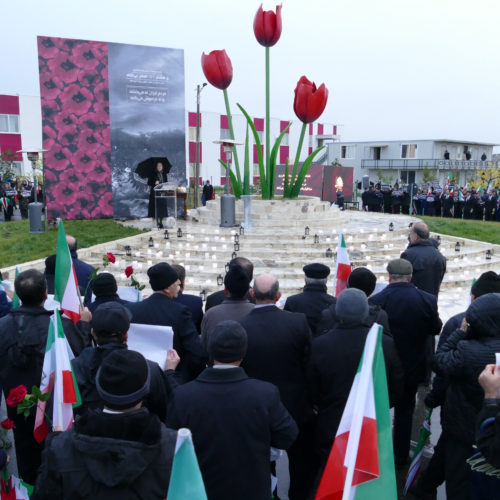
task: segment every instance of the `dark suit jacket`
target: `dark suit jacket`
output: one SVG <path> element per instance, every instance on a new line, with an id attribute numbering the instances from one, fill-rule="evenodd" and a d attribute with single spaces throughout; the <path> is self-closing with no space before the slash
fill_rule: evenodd
<path id="1" fill-rule="evenodd" d="M 102 304 L 109 302 L 117 302 L 125 306 L 127 304 L 131 302 L 121 299 L 116 293 L 116 295 L 105 297 L 96 297 L 94 301 L 90 304 L 89 303 L 88 307 L 91 313 L 94 313 L 97 308 Z"/>
<path id="2" fill-rule="evenodd" d="M 171 326 L 174 334 L 173 341 L 173 347 L 179 354 L 181 361 L 177 369 L 181 381 L 191 380 L 199 374 L 205 365 L 206 360 L 198 334 L 192 320 L 191 314 L 187 307 L 170 299 L 161 293 L 155 293 L 141 302 L 125 304 L 132 313 L 132 323 Z"/>
<path id="3" fill-rule="evenodd" d="M 335 302 L 335 298 L 327 293 L 326 286 L 314 284 L 307 284 L 304 288 L 302 293 L 288 297 L 284 306 L 284 310 L 303 313 L 305 314 L 313 337 L 315 337 L 319 334 L 318 327 L 321 320 L 321 312 Z"/>
<path id="4" fill-rule="evenodd" d="M 181 292 L 179 292 L 178 297 L 174 301 L 181 303 L 189 309 L 191 313 L 193 321 L 199 334 L 201 331 L 201 324 L 203 317 L 203 303 L 201 297 L 194 295 L 188 294 L 184 294 Z"/>
<path id="5" fill-rule="evenodd" d="M 405 372 L 405 381 L 408 386 L 415 386 L 425 381 L 430 363 L 431 351 L 429 347 L 429 340 L 440 333 L 442 325 L 437 308 L 437 297 L 421 290 L 411 283 L 405 282 L 398 282 L 390 284 L 380 292 L 370 298 L 370 302 L 378 304 L 387 312 L 391 333 Z"/>
<path id="6" fill-rule="evenodd" d="M 370 326 L 359 326 L 345 327 L 339 326 L 325 334 L 313 340 L 311 357 L 308 375 L 313 401 L 318 407 L 318 418 L 316 431 L 315 448 L 320 457 L 327 459 L 340 422 L 363 351 Z M 387 375 L 390 400 L 391 405 L 395 405 L 403 390 L 403 370 L 392 338 L 385 334 L 381 336 Z"/>
<path id="7" fill-rule="evenodd" d="M 249 376 L 272 383 L 278 387 L 282 402 L 295 420 L 299 426 L 312 416 L 312 408 L 308 392 L 306 378 L 306 369 L 310 353 L 311 341 L 311 335 L 306 318 L 303 314 L 283 311 L 272 305 L 254 308 L 250 313 L 239 321 L 246 330 L 248 337 L 247 353 L 241 365 Z"/>
<path id="8" fill-rule="evenodd" d="M 77 278 L 78 284 L 83 290 L 88 289 L 84 298 L 86 306 L 91 302 L 92 288 L 90 285 L 87 289 L 87 285 L 89 284 L 90 276 L 94 270 L 93 266 L 90 265 L 78 259 L 76 252 L 71 252 L 72 261 L 75 269 L 75 273 Z"/>
<path id="9" fill-rule="evenodd" d="M 271 496 L 270 469 L 270 447 L 285 449 L 289 448 L 298 434 L 297 426 L 280 401 L 278 389 L 271 384 L 249 378 L 242 368 L 235 367 L 230 369 L 206 368 L 196 380 L 176 388 L 167 413 L 167 426 L 174 429 L 185 427 L 191 429 L 195 449 L 209 500 L 268 500 Z"/>

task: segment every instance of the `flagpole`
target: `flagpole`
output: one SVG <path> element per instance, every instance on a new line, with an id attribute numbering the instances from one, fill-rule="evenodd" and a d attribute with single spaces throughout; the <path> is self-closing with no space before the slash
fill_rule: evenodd
<path id="1" fill-rule="evenodd" d="M 348 463 L 346 476 L 342 498 L 342 500 L 351 500 L 351 494 L 353 477 L 358 451 L 363 420 L 364 410 L 366 403 L 366 396 L 373 367 L 374 355 L 380 327 L 377 323 L 374 323 L 367 337 L 366 341 L 359 382 L 358 390 L 356 396 L 353 413 L 355 417 L 349 435 L 346 452 L 346 459 Z"/>

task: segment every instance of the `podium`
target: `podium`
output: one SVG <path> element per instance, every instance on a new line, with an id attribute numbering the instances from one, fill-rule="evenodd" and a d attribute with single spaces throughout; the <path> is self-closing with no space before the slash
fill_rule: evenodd
<path id="1" fill-rule="evenodd" d="M 155 201 L 155 218 L 157 227 L 162 229 L 163 225 L 162 220 L 167 217 L 172 217 L 176 218 L 177 214 L 177 197 L 176 192 L 177 186 L 175 183 L 165 182 L 154 187 Z"/>

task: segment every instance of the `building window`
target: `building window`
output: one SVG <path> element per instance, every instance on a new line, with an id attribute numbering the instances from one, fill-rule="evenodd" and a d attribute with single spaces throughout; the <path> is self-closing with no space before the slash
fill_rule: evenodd
<path id="1" fill-rule="evenodd" d="M 402 144 L 401 147 L 401 158 L 416 158 L 416 156 L 417 144 Z"/>
<path id="2" fill-rule="evenodd" d="M 194 127 L 189 127 L 189 133 L 188 131 L 189 139 L 187 139 L 191 142 L 196 142 L 196 128 Z M 201 137 L 201 134 L 200 135 Z"/>
<path id="3" fill-rule="evenodd" d="M 349 145 L 345 146 L 341 146 L 341 158 L 346 159 L 353 159 L 355 154 L 355 146 L 353 145 Z"/>
<path id="4" fill-rule="evenodd" d="M 259 177 L 260 179 L 260 171 L 259 166 L 258 164 L 254 164 L 253 167 L 253 176 L 255 177 Z"/>
<path id="5" fill-rule="evenodd" d="M 231 139 L 230 133 L 229 129 L 221 129 L 220 132 L 220 140 Z"/>
<path id="6" fill-rule="evenodd" d="M 280 144 L 282 146 L 289 146 L 289 135 L 288 133 L 284 134 L 284 135 Z"/>
<path id="7" fill-rule="evenodd" d="M 19 119 L 18 115 L 14 115 L 0 114 L 0 133 L 19 133 Z"/>

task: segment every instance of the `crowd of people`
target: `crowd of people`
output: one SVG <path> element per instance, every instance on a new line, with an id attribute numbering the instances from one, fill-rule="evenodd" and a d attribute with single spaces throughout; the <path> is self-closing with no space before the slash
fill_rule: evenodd
<path id="1" fill-rule="evenodd" d="M 28 219 L 28 204 L 35 201 L 35 187 L 33 181 L 24 180 L 8 179 L 4 181 L 0 179 L 0 209 L 3 213 L 5 223 L 11 220 L 15 210 L 18 208 L 23 219 Z M 37 197 L 37 201 L 42 201 L 42 189 L 38 186 L 36 190 Z"/>
<path id="2" fill-rule="evenodd" d="M 500 202 L 497 189 L 471 189 L 467 187 L 455 188 L 448 185 L 443 189 L 436 185 L 425 184 L 412 190 L 410 186 L 386 185 L 379 182 L 365 189 L 361 195 L 363 210 L 373 212 L 380 212 L 396 214 L 410 214 L 465 219 L 470 219 L 492 221 L 500 221 Z"/>
<path id="3" fill-rule="evenodd" d="M 385 360 L 390 406 L 394 409 L 393 432 L 395 470 L 403 474 L 408 470 L 413 416 L 419 386 L 433 384 L 425 402 L 429 408 L 441 407 L 442 433 L 430 463 L 411 490 L 419 498 L 435 498 L 438 486 L 444 482 L 449 500 L 497 499 L 500 486 L 497 470 L 500 463 L 500 371 L 494 354 L 500 351 L 500 276 L 491 270 L 481 275 L 471 289 L 471 306 L 442 325 L 437 304 L 440 285 L 446 270 L 446 261 L 424 222 L 410 227 L 408 249 L 387 264 L 388 285 L 375 294 L 377 277 L 365 266 L 353 269 L 344 289 L 337 298 L 328 293 L 330 268 L 317 262 L 304 265 L 304 291 L 287 298 L 282 308 L 279 280 L 270 273 L 255 275 L 252 261 L 240 256 L 231 261 L 224 279 L 224 289 L 207 297 L 204 310 L 200 297 L 183 293 L 186 269 L 163 262 L 151 266 L 147 272 L 152 293 L 139 303 L 120 300 L 114 275 L 100 272 L 91 284 L 94 296 L 84 298 L 88 306 L 76 324 L 65 318 L 63 329 L 74 355 L 73 368 L 82 399 L 71 430 L 52 432 L 41 445 L 33 438 L 34 409 L 26 417 L 9 404 L 12 389 L 40 385 L 50 314 L 43 306 L 54 285 L 55 256 L 47 257 L 45 274 L 33 269 L 19 273 L 13 285 L 22 305 L 14 309 L 3 291 L 0 295 L 0 383 L 7 402 L 8 417 L 14 422 L 15 454 L 10 453 L 22 479 L 36 486 L 32 498 L 165 499 L 175 451 L 176 429 L 189 428 L 209 500 L 266 500 L 279 497 L 271 476 L 276 477 L 276 460 L 286 451 L 289 465 L 288 499 L 297 500 L 313 499 L 325 468 L 370 329 L 375 322 L 383 326 L 382 345 Z M 173 345 L 162 366 L 127 348 L 130 323 L 171 326 L 173 330 Z M 94 269 L 78 259 L 76 239 L 67 239 L 79 284 L 89 280 Z M 434 339 L 441 333 L 436 350 Z"/>

